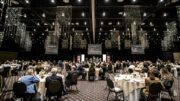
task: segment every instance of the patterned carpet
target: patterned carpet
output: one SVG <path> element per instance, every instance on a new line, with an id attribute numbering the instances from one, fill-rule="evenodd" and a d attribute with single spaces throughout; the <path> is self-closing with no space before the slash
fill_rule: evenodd
<path id="1" fill-rule="evenodd" d="M 104 90 L 106 87 L 106 82 L 102 80 L 100 80 L 98 81 L 91 82 L 87 81 L 78 81 L 78 90 L 80 91 L 76 91 L 76 87 L 74 85 L 73 89 L 72 87 L 73 91 L 62 97 L 62 101 L 105 101 L 107 100 L 108 90 Z M 7 87 L 12 87 L 13 83 L 19 79 L 19 77 L 17 76 L 11 76 L 13 77 L 6 78 L 6 81 Z M 175 99 L 175 101 L 180 101 L 179 99 L 180 95 L 179 97 L 180 91 L 180 86 L 178 86 L 178 82 L 179 81 L 175 80 L 174 87 L 172 88 L 176 89 L 176 92 L 178 96 L 174 97 Z M 7 96 L 5 96 L 3 101 L 9 101 L 12 96 L 12 92 L 8 94 L 5 95 Z M 113 101 L 115 98 L 113 93 L 111 93 L 109 97 L 109 101 Z M 166 99 L 164 99 L 168 97 L 166 96 L 160 101 L 171 101 Z M 180 85 L 180 80 L 179 83 Z"/>

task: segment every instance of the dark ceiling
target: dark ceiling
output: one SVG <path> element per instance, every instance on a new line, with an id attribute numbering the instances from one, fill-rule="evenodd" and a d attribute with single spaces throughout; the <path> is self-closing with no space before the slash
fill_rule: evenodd
<path id="1" fill-rule="evenodd" d="M 173 3 L 171 2 L 177 0 L 136 0 L 133 2 L 134 0 L 95 0 L 95 9 L 96 29 L 96 43 L 104 43 L 105 39 L 109 38 L 110 34 L 110 30 L 119 30 L 122 37 L 126 38 L 124 37 L 130 38 L 130 36 L 126 32 L 127 28 L 125 25 L 125 20 L 126 16 L 124 14 L 124 10 L 126 5 L 133 5 L 140 6 L 142 23 L 145 23 L 139 27 L 147 31 L 150 40 L 157 40 L 162 39 L 163 33 L 166 29 L 166 27 L 165 23 L 167 22 L 176 21 L 178 22 L 176 6 L 179 5 L 179 2 Z M 12 7 L 23 7 L 23 16 L 21 17 L 21 21 L 25 23 L 27 26 L 27 30 L 30 31 L 33 38 L 42 38 L 42 40 L 45 40 L 47 34 L 47 27 L 49 31 L 54 31 L 54 27 L 53 22 L 55 21 L 56 13 L 56 7 L 59 6 L 72 6 L 72 15 L 71 30 L 73 29 L 78 30 L 82 30 L 84 33 L 84 37 L 88 39 L 88 43 L 91 43 L 93 39 L 92 34 L 92 23 L 91 0 L 69 0 L 68 4 L 63 2 L 68 0 L 53 0 L 56 2 L 51 4 L 51 0 L 29 0 L 29 4 L 28 5 L 25 1 L 27 0 L 13 0 L 18 2 L 20 4 L 13 4 Z M 153 26 L 149 26 L 150 22 L 151 22 L 155 25 Z M 42 17 L 43 12 L 46 16 L 47 17 Z M 82 12 L 84 12 L 85 16 L 82 16 Z M 163 16 L 164 14 L 165 12 L 168 16 Z M 103 16 L 103 12 L 105 12 L 105 16 Z M 38 26 L 37 24 L 39 21 L 40 25 Z M 113 23 L 111 25 L 107 24 L 109 23 Z M 83 23 L 87 22 L 87 24 L 86 25 Z M 144 13 L 146 13 L 146 16 L 144 16 Z M 25 18 L 24 15 L 28 15 Z M 76 23 L 80 23 L 77 26 Z M 153 31 L 155 27 L 156 31 Z M 118 2 L 118 1 L 122 1 L 123 2 Z M 180 24 L 178 23 L 177 27 Z"/>

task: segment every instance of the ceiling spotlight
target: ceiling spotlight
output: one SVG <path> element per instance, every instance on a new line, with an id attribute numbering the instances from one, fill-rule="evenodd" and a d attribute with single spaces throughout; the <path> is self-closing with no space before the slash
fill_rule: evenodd
<path id="1" fill-rule="evenodd" d="M 150 24 L 150 26 L 154 26 L 152 22 L 150 22 L 149 26 Z"/>
<path id="2" fill-rule="evenodd" d="M 53 27 L 55 24 L 53 21 L 52 23 Z"/>
<path id="3" fill-rule="evenodd" d="M 36 30 L 37 29 L 32 30 L 35 32 Z"/>
<path id="4" fill-rule="evenodd" d="M 65 14 L 63 11 L 61 15 L 62 16 L 63 16 L 64 18 Z"/>
<path id="5" fill-rule="evenodd" d="M 75 31 L 74 27 L 73 29 L 72 27 L 72 31 Z"/>
<path id="6" fill-rule="evenodd" d="M 25 18 L 27 18 L 27 15 L 25 14 L 22 16 Z"/>
<path id="7" fill-rule="evenodd" d="M 104 25 L 104 22 L 102 20 L 100 24 L 103 25 Z"/>
<path id="8" fill-rule="evenodd" d="M 80 3 L 83 1 L 81 0 L 76 0 Z"/>
<path id="9" fill-rule="evenodd" d="M 163 2 L 165 0 L 160 0 L 160 2 Z"/>
<path id="10" fill-rule="evenodd" d="M 108 1 L 110 0 L 105 0 L 106 3 L 110 2 Z"/>
<path id="11" fill-rule="evenodd" d="M 134 21 L 133 24 L 136 25 L 136 21 Z"/>
<path id="12" fill-rule="evenodd" d="M 167 15 L 166 11 L 163 15 L 165 18 Z"/>
<path id="13" fill-rule="evenodd" d="M 123 15 L 123 12 L 118 12 L 119 15 Z"/>
<path id="14" fill-rule="evenodd" d="M 108 25 L 112 25 L 114 23 L 110 22 L 109 21 Z"/>
<path id="15" fill-rule="evenodd" d="M 25 3 L 28 4 L 30 3 L 29 0 L 25 0 Z"/>
<path id="16" fill-rule="evenodd" d="M 155 31 L 156 31 L 156 28 L 152 29 Z"/>
<path id="17" fill-rule="evenodd" d="M 85 20 L 84 25 L 87 25 L 87 22 Z"/>
<path id="18" fill-rule="evenodd" d="M 128 15 L 124 12 L 123 16 L 124 16 Z"/>
<path id="19" fill-rule="evenodd" d="M 79 24 L 79 22 L 77 22 L 74 24 L 78 26 Z"/>
<path id="20" fill-rule="evenodd" d="M 114 28 L 114 32 L 116 29 L 117 28 Z"/>
<path id="21" fill-rule="evenodd" d="M 63 0 L 64 3 L 69 3 L 71 1 L 69 0 Z"/>
<path id="22" fill-rule="evenodd" d="M 86 28 L 86 31 L 88 31 L 88 28 Z"/>
<path id="23" fill-rule="evenodd" d="M 41 34 L 44 36 L 44 33 Z"/>
<path id="24" fill-rule="evenodd" d="M 143 31 L 142 27 L 141 29 L 140 27 L 140 31 Z"/>
<path id="25" fill-rule="evenodd" d="M 51 0 L 51 3 L 55 3 L 55 0 Z"/>
<path id="26" fill-rule="evenodd" d="M 1 4 L 4 4 L 4 1 L 1 1 Z"/>
<path id="27" fill-rule="evenodd" d="M 168 22 L 166 22 L 165 24 L 167 27 L 168 23 Z"/>
<path id="28" fill-rule="evenodd" d="M 98 29 L 101 31 L 102 31 L 102 28 Z"/>
<path id="29" fill-rule="evenodd" d="M 47 26 L 49 24 L 45 23 L 43 24 Z"/>
<path id="30" fill-rule="evenodd" d="M 40 23 L 38 21 L 37 26 L 40 26 Z"/>
<path id="31" fill-rule="evenodd" d="M 50 30 L 48 28 L 44 31 L 48 32 Z"/>
<path id="32" fill-rule="evenodd" d="M 132 2 L 136 2 L 136 0 L 132 0 Z"/>
<path id="33" fill-rule="evenodd" d="M 118 20 L 117 25 L 120 25 L 120 22 Z"/>
<path id="34" fill-rule="evenodd" d="M 144 21 L 143 23 L 142 21 L 141 25 L 145 25 Z"/>
<path id="35" fill-rule="evenodd" d="M 43 12 L 42 17 L 46 17 L 45 12 L 44 14 Z"/>
<path id="36" fill-rule="evenodd" d="M 146 11 L 144 14 L 143 12 L 143 16 L 146 17 L 147 15 Z"/>
<path id="37" fill-rule="evenodd" d="M 83 11 L 81 15 L 82 15 L 83 18 L 85 15 L 85 13 Z"/>
<path id="38" fill-rule="evenodd" d="M 106 15 L 105 11 L 104 13 L 103 11 L 102 16 L 105 17 Z"/>
<path id="39" fill-rule="evenodd" d="M 117 2 L 123 2 L 125 0 L 117 0 Z"/>

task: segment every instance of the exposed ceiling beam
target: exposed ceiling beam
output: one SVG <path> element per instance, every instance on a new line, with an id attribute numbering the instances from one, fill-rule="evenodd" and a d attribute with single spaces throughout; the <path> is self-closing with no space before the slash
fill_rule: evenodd
<path id="1" fill-rule="evenodd" d="M 91 4 L 92 18 L 92 30 L 93 38 L 93 42 L 95 45 L 95 39 L 96 29 L 95 26 L 96 28 L 96 23 L 95 18 L 96 20 L 95 15 L 95 0 L 91 0 Z"/>

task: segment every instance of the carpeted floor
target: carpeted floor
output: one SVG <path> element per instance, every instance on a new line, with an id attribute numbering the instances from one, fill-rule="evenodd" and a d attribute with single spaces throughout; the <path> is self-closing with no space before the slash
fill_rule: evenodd
<path id="1" fill-rule="evenodd" d="M 106 82 L 102 80 L 100 80 L 98 81 L 91 82 L 87 81 L 78 81 L 78 88 L 79 92 L 78 90 L 77 92 L 75 87 L 71 88 L 74 90 L 72 91 L 66 95 L 62 97 L 62 101 L 107 101 L 107 98 L 108 90 L 104 90 L 106 87 Z M 6 81 L 7 87 L 12 87 L 13 83 L 18 80 L 19 77 L 17 76 L 11 76 L 13 77 L 6 78 Z M 178 82 L 179 81 L 175 80 L 174 87 L 172 88 L 176 89 L 177 96 L 178 95 L 180 94 L 180 87 L 178 86 Z M 3 101 L 9 101 L 12 96 L 12 92 L 7 94 L 5 95 L 7 96 L 5 96 Z M 114 98 L 114 94 L 111 93 L 109 97 L 109 101 L 113 101 L 115 97 Z M 179 98 L 180 96 L 174 97 L 175 99 L 175 101 L 180 101 Z M 161 100 L 164 101 L 169 101 L 171 100 L 163 99 Z M 180 80 L 179 83 L 180 85 Z M 167 97 L 166 95 L 165 97 Z"/>

